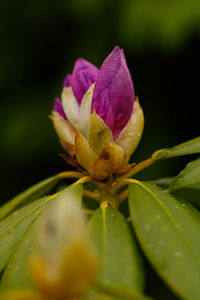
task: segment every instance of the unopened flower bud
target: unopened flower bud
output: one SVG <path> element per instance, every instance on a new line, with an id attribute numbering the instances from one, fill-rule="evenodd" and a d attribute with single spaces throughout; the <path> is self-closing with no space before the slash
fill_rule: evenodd
<path id="1" fill-rule="evenodd" d="M 76 61 L 72 75 L 68 74 L 65 79 L 63 87 L 61 103 L 56 99 L 53 112 L 51 117 L 63 147 L 68 154 L 76 159 L 79 165 L 86 170 L 95 179 L 102 180 L 111 174 L 117 174 L 125 172 L 129 167 L 128 162 L 132 153 L 134 152 L 141 138 L 143 130 L 144 120 L 143 112 L 135 95 L 133 83 L 131 77 L 126 61 L 123 50 L 116 46 L 110 54 L 105 60 L 99 70 L 92 64 L 80 58 Z"/>
<path id="2" fill-rule="evenodd" d="M 31 273 L 34 281 L 39 290 L 45 295 L 57 299 L 68 299 L 79 297 L 85 293 L 90 286 L 96 273 L 97 267 L 97 258 L 96 253 L 90 240 L 89 234 L 87 230 L 85 218 L 79 204 L 73 191 L 67 191 L 65 197 L 59 198 L 59 196 L 52 201 L 42 216 L 36 228 L 36 239 L 32 257 L 31 260 Z"/>

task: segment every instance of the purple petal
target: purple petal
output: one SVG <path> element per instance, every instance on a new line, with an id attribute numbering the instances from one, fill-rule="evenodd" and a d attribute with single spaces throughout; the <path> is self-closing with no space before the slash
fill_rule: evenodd
<path id="1" fill-rule="evenodd" d="M 135 98 L 135 94 L 132 79 L 126 63 L 126 61 L 123 50 L 116 46 L 110 54 L 104 61 L 99 71 L 96 81 L 93 95 L 91 111 L 95 110 L 98 114 L 110 128 L 113 134 L 114 140 L 116 139 L 129 120 L 133 110 L 133 106 Z"/>
<path id="2" fill-rule="evenodd" d="M 63 84 L 63 88 L 66 87 L 72 86 L 71 85 L 71 81 L 72 75 L 71 74 L 67 74 L 64 80 Z"/>
<path id="3" fill-rule="evenodd" d="M 75 96 L 80 104 L 85 93 L 89 88 L 91 84 L 95 82 L 99 71 L 97 67 L 85 60 L 81 58 L 79 58 L 76 62 L 73 71 L 71 81 L 71 85 Z"/>
<path id="4" fill-rule="evenodd" d="M 54 111 L 60 114 L 60 116 L 67 120 L 67 118 L 64 111 L 63 106 L 61 102 L 57 97 L 54 101 L 53 110 Z"/>

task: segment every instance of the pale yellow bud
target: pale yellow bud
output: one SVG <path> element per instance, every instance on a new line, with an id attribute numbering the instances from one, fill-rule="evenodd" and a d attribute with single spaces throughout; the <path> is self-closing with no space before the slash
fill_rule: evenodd
<path id="1" fill-rule="evenodd" d="M 97 267 L 97 258 L 96 253 L 92 246 L 86 226 L 86 220 L 80 208 L 80 204 L 76 198 L 74 191 L 67 191 L 64 197 L 52 201 L 45 212 L 42 216 L 36 229 L 36 233 L 37 237 L 35 242 L 35 246 L 31 260 L 31 273 L 34 281 L 39 290 L 44 294 L 54 296 L 56 299 L 72 297 L 78 297 L 85 293 L 90 286 L 94 278 Z"/>

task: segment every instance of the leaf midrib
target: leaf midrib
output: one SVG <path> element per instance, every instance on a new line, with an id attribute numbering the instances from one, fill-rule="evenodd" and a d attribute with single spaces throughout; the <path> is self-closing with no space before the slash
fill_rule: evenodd
<path id="1" fill-rule="evenodd" d="M 104 255 L 103 259 L 104 265 L 104 275 L 106 274 L 107 276 L 107 254 L 106 256 L 107 252 L 107 239 L 106 222 L 106 207 L 102 207 L 101 210 L 102 208 L 102 225 L 103 235 L 102 233 L 103 241 L 103 251 Z"/>

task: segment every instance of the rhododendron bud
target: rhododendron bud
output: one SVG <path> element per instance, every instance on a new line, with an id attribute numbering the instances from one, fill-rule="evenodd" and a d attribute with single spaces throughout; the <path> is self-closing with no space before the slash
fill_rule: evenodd
<path id="1" fill-rule="evenodd" d="M 105 60 L 99 70 L 95 66 L 83 59 L 79 58 L 76 62 L 73 70 L 72 75 L 68 74 L 64 81 L 61 101 L 55 100 L 52 118 L 54 125 L 63 147 L 68 154 L 75 159 L 82 168 L 87 170 L 92 177 L 97 180 L 102 180 L 112 174 L 117 174 L 125 172 L 129 167 L 128 162 L 132 153 L 134 152 L 140 140 L 143 130 L 144 121 L 143 112 L 135 95 L 133 83 L 131 77 L 126 61 L 123 50 L 116 46 L 110 54 Z"/>

